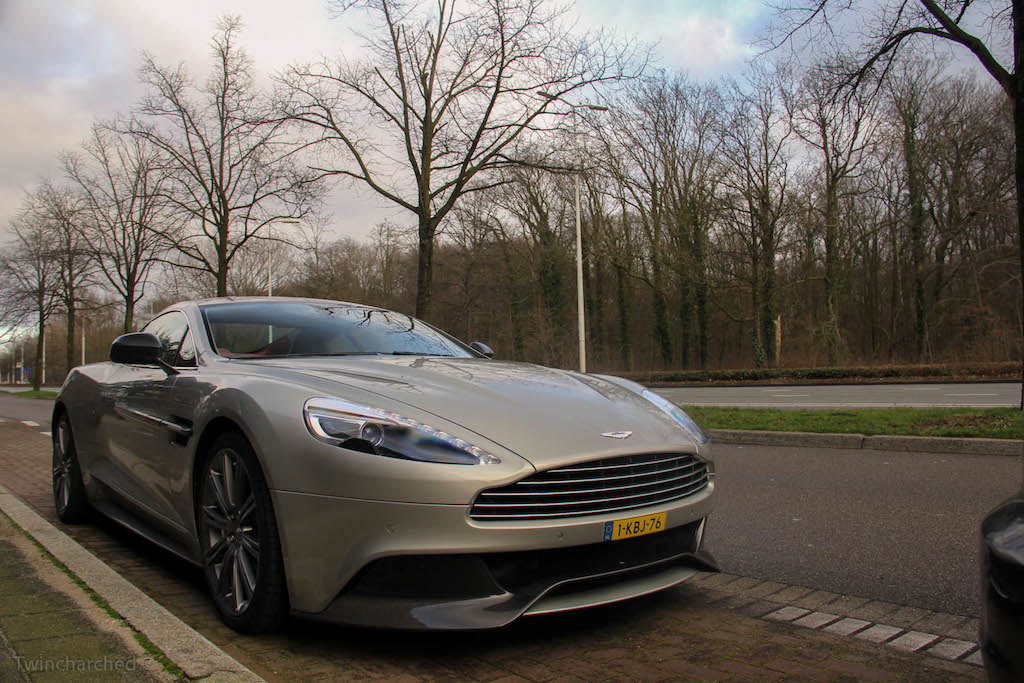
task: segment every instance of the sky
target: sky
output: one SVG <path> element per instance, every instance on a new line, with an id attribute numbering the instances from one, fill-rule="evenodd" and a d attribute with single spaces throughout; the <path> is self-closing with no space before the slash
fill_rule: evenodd
<path id="1" fill-rule="evenodd" d="M 0 0 L 0 241 L 5 236 L 26 191 L 43 177 L 59 175 L 59 154 L 80 144 L 88 136 L 91 123 L 127 112 L 142 92 L 136 80 L 140 52 L 146 50 L 162 64 L 186 63 L 199 73 L 207 62 L 210 38 L 219 15 L 240 14 L 246 25 L 242 41 L 258 72 L 266 77 L 291 63 L 342 53 L 354 55 L 359 46 L 350 35 L 347 18 L 330 18 L 325 0 L 183 0 Z M 762 0 L 577 0 L 575 7 L 581 27 L 607 27 L 656 45 L 657 62 L 674 69 L 682 69 L 699 78 L 715 78 L 736 71 L 753 52 L 751 44 L 769 17 Z M 411 219 L 361 189 L 346 185 L 334 189 L 326 204 L 334 216 L 333 235 L 364 238 L 378 221 L 389 219 L 401 225 Z"/>

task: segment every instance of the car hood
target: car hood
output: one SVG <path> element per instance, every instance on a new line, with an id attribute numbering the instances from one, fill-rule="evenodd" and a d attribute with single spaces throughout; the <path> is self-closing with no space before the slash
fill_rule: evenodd
<path id="1" fill-rule="evenodd" d="M 292 359 L 260 363 L 377 394 L 393 402 L 404 403 L 480 434 L 531 462 L 536 467 L 545 468 L 598 457 L 656 451 L 696 452 L 696 445 L 673 419 L 631 389 L 600 377 L 529 364 L 478 359 L 423 357 L 370 358 Z M 629 438 L 612 438 L 602 434 L 631 431 Z M 344 398 L 347 392 L 339 385 L 336 396 Z"/>

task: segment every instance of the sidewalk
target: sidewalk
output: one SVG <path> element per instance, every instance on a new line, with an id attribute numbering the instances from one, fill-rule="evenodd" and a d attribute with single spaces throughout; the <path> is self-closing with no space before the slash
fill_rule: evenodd
<path id="1" fill-rule="evenodd" d="M 86 593 L 76 585 L 16 529 L 6 517 L 0 515 L 0 681 L 168 681 L 174 678 L 135 642 L 130 629 L 94 604 Z"/>
<path id="2" fill-rule="evenodd" d="M 277 633 L 243 637 L 222 625 L 207 595 L 200 572 L 114 525 L 101 522 L 57 527 L 231 656 L 268 681 L 327 680 L 376 680 L 397 682 L 454 680 L 518 682 L 631 680 L 652 681 L 701 680 L 899 680 L 944 681 L 985 680 L 980 667 L 827 632 L 761 618 L 782 606 L 765 604 L 774 599 L 813 609 L 838 610 L 846 596 L 803 596 L 797 588 L 723 575 L 719 579 L 693 582 L 648 597 L 591 610 L 524 619 L 503 630 L 469 633 L 411 633 L 348 628 L 309 621 L 291 620 Z M 49 440 L 37 431 L 14 422 L 0 424 L 0 483 L 50 521 L 54 521 L 49 479 Z M 879 611 L 879 623 L 898 623 Z"/>

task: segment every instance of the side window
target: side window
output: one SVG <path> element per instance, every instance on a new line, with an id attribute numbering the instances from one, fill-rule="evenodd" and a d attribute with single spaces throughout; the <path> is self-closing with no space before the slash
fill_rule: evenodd
<path id="1" fill-rule="evenodd" d="M 175 310 L 155 318 L 142 331 L 154 334 L 160 339 L 162 346 L 161 358 L 170 365 L 178 365 L 179 350 L 188 332 L 187 320 L 183 314 Z M 195 350 L 190 337 L 186 341 L 191 350 L 192 359 L 189 365 L 194 364 Z"/>
<path id="2" fill-rule="evenodd" d="M 190 331 L 187 330 L 178 352 L 178 358 L 177 362 L 173 364 L 182 367 L 196 367 L 196 349 Z"/>

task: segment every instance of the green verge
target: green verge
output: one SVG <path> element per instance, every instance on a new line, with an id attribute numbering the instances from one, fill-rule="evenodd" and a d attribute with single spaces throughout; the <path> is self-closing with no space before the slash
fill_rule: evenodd
<path id="1" fill-rule="evenodd" d="M 54 556 L 38 541 L 28 532 L 22 528 L 7 515 L 0 510 L 0 516 L 8 522 L 32 544 L 59 570 L 65 574 L 74 584 L 84 591 L 94 604 L 131 632 L 133 638 L 149 656 L 163 667 L 165 671 L 177 681 L 184 681 L 188 680 L 183 671 L 157 646 L 143 633 L 139 631 L 115 610 L 97 593 L 83 581 L 69 568 Z"/>
<path id="2" fill-rule="evenodd" d="M 1014 408 L 976 409 L 966 408 L 883 408 L 879 409 L 813 410 L 750 409 L 707 406 L 684 406 L 685 410 L 705 429 L 719 429 L 810 432 L 819 433 L 851 433 L 869 435 L 888 435 L 1024 439 L 1024 414 Z"/>
<path id="3" fill-rule="evenodd" d="M 822 367 L 800 368 L 753 368 L 698 370 L 666 370 L 641 373 L 612 373 L 642 383 L 655 383 L 714 384 L 775 382 L 818 383 L 935 381 L 958 381 L 968 379 L 1006 380 L 1013 381 L 1020 377 L 1020 363 L 994 363 L 897 365 L 889 366 Z"/>
<path id="4" fill-rule="evenodd" d="M 14 397 L 34 399 L 45 399 L 50 400 L 54 399 L 58 396 L 58 392 L 46 390 L 34 391 L 36 390 L 28 390 L 26 391 L 6 391 L 0 392 Z"/>

